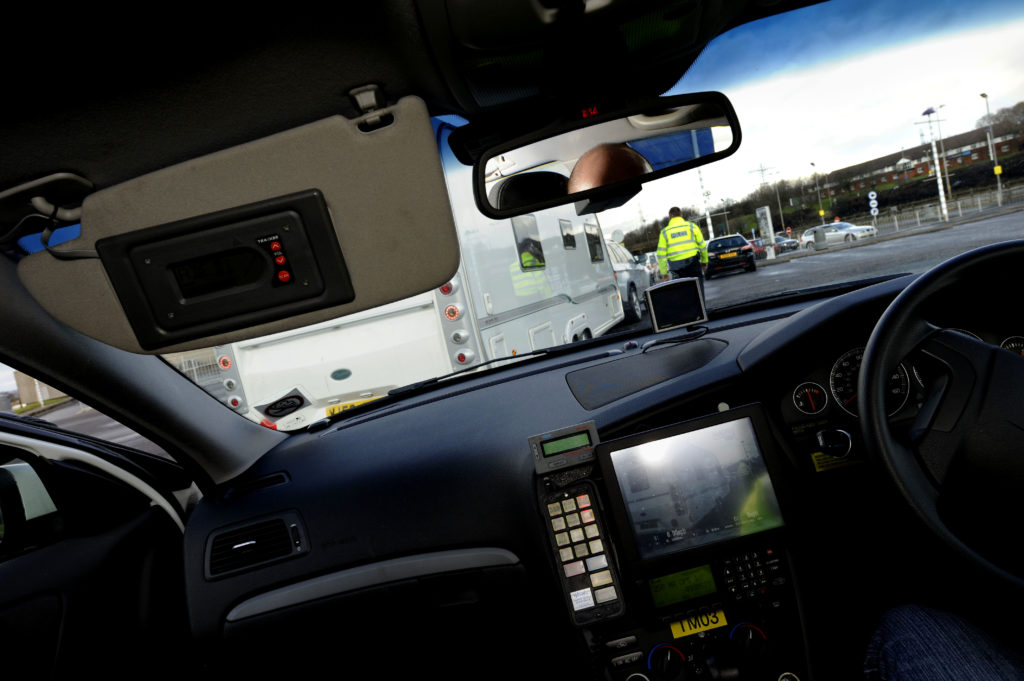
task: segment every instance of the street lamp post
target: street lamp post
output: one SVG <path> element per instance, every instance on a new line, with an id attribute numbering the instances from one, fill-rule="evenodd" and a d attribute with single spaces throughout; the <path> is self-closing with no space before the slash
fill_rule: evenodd
<path id="1" fill-rule="evenodd" d="M 989 151 L 997 181 L 997 205 L 1002 206 L 1001 179 L 997 158 L 994 136 L 992 132 L 991 123 L 991 116 L 988 97 L 987 93 L 981 93 L 980 96 L 985 100 L 986 110 L 986 117 L 988 124 L 986 134 L 989 147 Z"/>
<path id="2" fill-rule="evenodd" d="M 816 165 L 813 161 L 811 164 L 815 169 L 814 177 L 815 181 L 816 194 L 818 199 L 819 205 L 819 215 L 821 219 L 821 224 L 824 225 L 824 208 L 823 210 L 821 195 L 818 183 Z"/>
<path id="3" fill-rule="evenodd" d="M 941 215 L 943 221 L 948 221 L 948 213 L 942 174 L 942 168 L 939 160 L 938 151 L 934 134 L 931 125 L 932 119 L 931 117 L 936 111 L 930 107 L 921 114 L 928 117 L 929 135 L 931 139 L 931 145 L 940 201 Z"/>

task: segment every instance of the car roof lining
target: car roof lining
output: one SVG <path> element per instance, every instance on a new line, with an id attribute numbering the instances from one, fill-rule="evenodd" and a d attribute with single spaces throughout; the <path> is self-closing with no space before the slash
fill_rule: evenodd
<path id="1" fill-rule="evenodd" d="M 543 74 L 550 79 L 543 94 L 527 93 L 498 105 L 480 104 L 466 65 L 490 54 L 474 4 L 454 0 L 384 0 L 311 13 L 277 14 L 239 24 L 235 15 L 211 10 L 200 23 L 190 14 L 166 13 L 143 28 L 124 28 L 90 12 L 62 14 L 82 37 L 73 49 L 41 47 L 35 36 L 24 35 L 0 44 L 4 64 L 17 64 L 4 76 L 13 100 L 0 114 L 0 191 L 57 172 L 73 172 L 102 188 L 180 162 L 337 114 L 352 118 L 360 113 L 348 93 L 355 87 L 378 84 L 390 102 L 413 93 L 425 99 L 432 113 L 456 113 L 472 119 L 486 114 L 499 119 L 527 106 L 535 108 L 564 91 L 591 92 L 610 83 L 651 97 L 672 86 L 712 37 L 732 26 L 810 3 L 805 0 L 666 0 L 654 3 L 606 3 L 613 22 L 645 12 L 696 12 L 700 19 L 689 44 L 656 61 L 641 53 L 609 74 L 573 61 L 553 70 L 554 58 L 565 53 L 567 31 L 557 32 L 549 25 L 524 25 L 515 44 L 499 46 L 513 56 L 535 50 L 539 41 L 548 41 L 545 67 L 537 72 L 488 70 L 494 90 L 513 89 L 513 80 Z M 504 7 L 558 5 L 521 0 L 485 3 L 488 15 Z M 583 27 L 601 26 L 601 15 Z"/>

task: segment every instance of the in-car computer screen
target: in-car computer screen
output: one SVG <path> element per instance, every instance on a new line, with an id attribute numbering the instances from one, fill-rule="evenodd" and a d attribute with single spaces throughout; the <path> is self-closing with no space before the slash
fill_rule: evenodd
<path id="1" fill-rule="evenodd" d="M 780 527 L 784 522 L 750 418 L 738 419 L 612 451 L 610 456 L 640 557 L 647 559 Z"/>

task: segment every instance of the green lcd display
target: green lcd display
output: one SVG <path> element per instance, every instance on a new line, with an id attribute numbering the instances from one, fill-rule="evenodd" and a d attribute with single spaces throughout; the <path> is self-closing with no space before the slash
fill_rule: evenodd
<path id="1" fill-rule="evenodd" d="M 702 596 L 715 593 L 716 587 L 710 565 L 705 565 L 652 579 L 649 583 L 655 607 L 661 607 L 681 603 Z"/>
<path id="2" fill-rule="evenodd" d="M 590 435 L 586 430 L 582 432 L 548 441 L 540 443 L 542 450 L 545 457 L 557 455 L 569 451 L 577 450 L 591 445 Z"/>

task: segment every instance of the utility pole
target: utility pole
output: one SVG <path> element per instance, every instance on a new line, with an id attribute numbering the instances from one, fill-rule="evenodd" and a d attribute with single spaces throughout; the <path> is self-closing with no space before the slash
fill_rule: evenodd
<path id="1" fill-rule="evenodd" d="M 705 212 L 707 229 L 708 229 L 708 239 L 714 238 L 714 231 L 709 208 L 708 200 L 710 196 L 710 192 L 705 190 L 701 171 L 698 167 L 698 176 L 700 185 L 701 195 Z"/>
<path id="2" fill-rule="evenodd" d="M 938 156 L 938 151 L 932 127 L 932 121 L 931 116 L 935 114 L 935 110 L 930 107 L 921 114 L 928 117 L 929 134 L 931 141 L 932 152 L 939 194 L 942 219 L 944 221 L 948 221 L 948 214 L 943 180 L 941 167 Z"/>
<path id="3" fill-rule="evenodd" d="M 989 147 L 989 151 L 997 181 L 997 205 L 1002 206 L 1001 175 L 1001 168 L 998 164 L 996 153 L 996 149 L 991 124 L 991 116 L 988 97 L 987 93 L 981 93 L 980 95 L 985 101 L 986 108 L 987 132 L 987 138 Z"/>
<path id="4" fill-rule="evenodd" d="M 815 162 L 811 162 L 811 164 L 815 169 L 814 175 L 816 192 L 819 204 L 819 215 L 821 219 L 821 224 L 824 225 L 824 211 L 819 187 L 818 182 L 816 166 Z"/>
<path id="5" fill-rule="evenodd" d="M 766 175 L 771 174 L 778 174 L 777 169 L 772 167 L 765 168 L 762 162 L 758 168 L 748 172 L 754 173 L 756 172 L 761 174 L 761 185 L 763 186 L 767 184 Z M 780 217 L 781 229 L 785 232 L 785 223 L 784 214 L 782 209 L 781 200 L 778 187 L 778 181 L 774 185 Z M 770 173 L 767 171 L 777 171 L 774 173 Z M 771 236 L 774 242 L 774 235 Z"/>
<path id="6" fill-rule="evenodd" d="M 948 163 L 945 152 L 943 136 L 941 130 L 941 118 L 937 116 L 936 121 L 939 138 L 939 145 L 941 156 L 942 171 L 945 177 L 947 198 L 950 203 L 953 199 L 953 195 L 950 182 Z M 940 104 L 939 109 L 944 108 L 945 104 Z"/>

